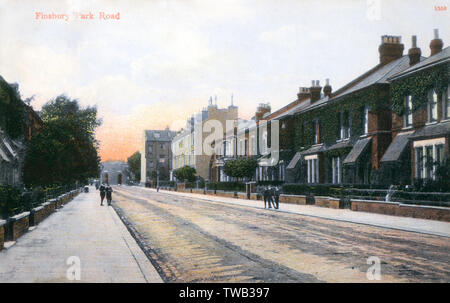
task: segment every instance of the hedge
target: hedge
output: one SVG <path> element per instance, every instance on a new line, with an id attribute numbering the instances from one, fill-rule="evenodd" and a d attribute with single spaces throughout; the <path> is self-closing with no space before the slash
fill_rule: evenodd
<path id="1" fill-rule="evenodd" d="M 208 183 L 207 185 L 207 189 L 210 190 L 219 190 L 230 191 L 245 192 L 246 188 L 245 183 L 239 182 L 214 182 L 212 183 Z"/>

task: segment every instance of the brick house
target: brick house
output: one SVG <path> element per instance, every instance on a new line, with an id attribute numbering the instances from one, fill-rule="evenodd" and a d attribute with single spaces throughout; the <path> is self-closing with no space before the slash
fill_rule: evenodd
<path id="1" fill-rule="evenodd" d="M 431 56 L 421 61 L 415 59 L 422 51 L 415 46 L 415 36 L 413 40 L 413 46 L 409 52 L 411 66 L 407 69 L 390 78 L 393 104 L 392 119 L 392 134 L 393 140 L 382 160 L 384 171 L 384 180 L 389 184 L 413 184 L 415 179 L 434 179 L 437 166 L 449 155 L 450 119 L 450 102 L 449 98 L 450 84 L 450 47 L 443 49 L 443 42 L 439 38 L 437 29 L 435 32 L 435 38 L 430 42 Z"/>
<path id="2" fill-rule="evenodd" d="M 407 70 L 410 66 L 408 55 L 403 55 L 404 46 L 401 42 L 401 37 L 393 36 L 383 36 L 379 48 L 380 60 L 379 64 L 355 79 L 334 93 L 325 85 L 323 95 L 318 81 L 314 81 L 310 89 L 311 99 L 310 104 L 294 113 L 296 153 L 287 167 L 287 181 L 303 183 L 359 184 L 379 183 L 382 177 L 380 173 L 381 159 L 391 143 L 392 139 L 391 131 L 392 121 L 389 78 L 403 71 Z M 418 61 L 424 58 L 419 56 Z"/>

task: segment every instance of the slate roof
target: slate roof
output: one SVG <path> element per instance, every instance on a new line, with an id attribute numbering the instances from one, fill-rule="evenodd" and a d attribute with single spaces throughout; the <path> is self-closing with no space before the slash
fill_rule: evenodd
<path id="1" fill-rule="evenodd" d="M 344 141 L 338 142 L 328 148 L 327 147 L 327 151 L 336 149 L 352 147 L 352 142 L 351 144 L 350 140 L 346 140 Z"/>
<path id="2" fill-rule="evenodd" d="M 1 145 L 0 146 L 0 156 L 2 160 L 3 158 L 3 161 L 10 162 L 10 160 L 7 155 L 5 151 L 3 149 Z"/>
<path id="3" fill-rule="evenodd" d="M 297 152 L 289 163 L 287 167 L 285 168 L 288 169 L 296 169 L 294 168 L 298 165 L 297 164 L 300 160 L 302 156 L 303 155 L 299 152 Z"/>
<path id="4" fill-rule="evenodd" d="M 450 134 L 450 121 L 446 122 L 429 125 L 427 125 L 418 130 L 413 134 L 411 135 L 411 139 L 428 138 L 437 137 L 441 136 L 448 135 Z"/>
<path id="5" fill-rule="evenodd" d="M 317 145 L 310 147 L 308 150 L 300 152 L 301 155 L 306 155 L 313 154 L 321 152 L 323 152 L 325 149 L 324 145 Z"/>
<path id="6" fill-rule="evenodd" d="M 405 149 L 409 142 L 409 137 L 413 134 L 413 130 L 409 132 L 399 133 L 394 139 L 383 156 L 380 162 L 384 162 L 397 161 L 402 153 Z"/>
<path id="7" fill-rule="evenodd" d="M 389 78 L 409 68 L 409 56 L 406 55 L 385 65 L 378 64 L 376 66 L 360 76 L 356 78 L 333 93 L 331 98 L 326 96 L 304 108 L 299 109 L 294 113 L 299 113 L 310 110 L 336 102 L 348 95 L 366 88 L 375 84 L 385 84 L 389 83 Z M 421 60 L 425 60 L 425 57 L 421 57 Z"/>
<path id="8" fill-rule="evenodd" d="M 345 159 L 343 163 L 345 164 L 350 163 L 355 163 L 370 143 L 371 139 L 370 137 L 367 138 L 361 139 L 356 142 L 353 148 L 350 152 Z"/>
<path id="9" fill-rule="evenodd" d="M 146 130 L 145 132 L 147 141 L 169 142 L 173 139 L 172 138 L 176 135 L 176 132 L 168 130 Z"/>
<path id="10" fill-rule="evenodd" d="M 450 62 L 450 47 L 447 47 L 438 53 L 425 59 L 418 63 L 392 76 L 389 80 L 395 80 L 419 71 L 425 68 L 429 68 L 433 66 L 447 62 Z"/>

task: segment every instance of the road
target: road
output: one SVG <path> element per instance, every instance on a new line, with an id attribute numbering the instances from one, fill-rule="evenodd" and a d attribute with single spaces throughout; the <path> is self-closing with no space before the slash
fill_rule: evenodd
<path id="1" fill-rule="evenodd" d="M 372 256 L 379 258 L 381 282 L 450 282 L 450 243 L 449 238 L 311 217 L 251 207 L 197 199 L 193 197 L 178 196 L 168 192 L 158 192 L 145 188 L 121 186 L 115 188 L 113 203 L 115 209 L 166 282 L 375 282 L 368 279 L 366 274 L 372 263 L 368 264 L 368 258 Z"/>

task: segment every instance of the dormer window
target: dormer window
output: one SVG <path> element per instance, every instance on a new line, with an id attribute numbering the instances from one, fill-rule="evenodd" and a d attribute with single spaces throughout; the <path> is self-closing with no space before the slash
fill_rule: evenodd
<path id="1" fill-rule="evenodd" d="M 405 98 L 405 105 L 404 122 L 404 126 L 407 127 L 411 126 L 413 122 L 412 109 L 412 96 L 410 95 Z"/>
<path id="2" fill-rule="evenodd" d="M 437 106 L 438 96 L 436 91 L 435 90 L 431 90 L 428 97 L 428 104 L 427 108 L 428 114 L 428 122 L 433 122 L 437 121 Z"/>

